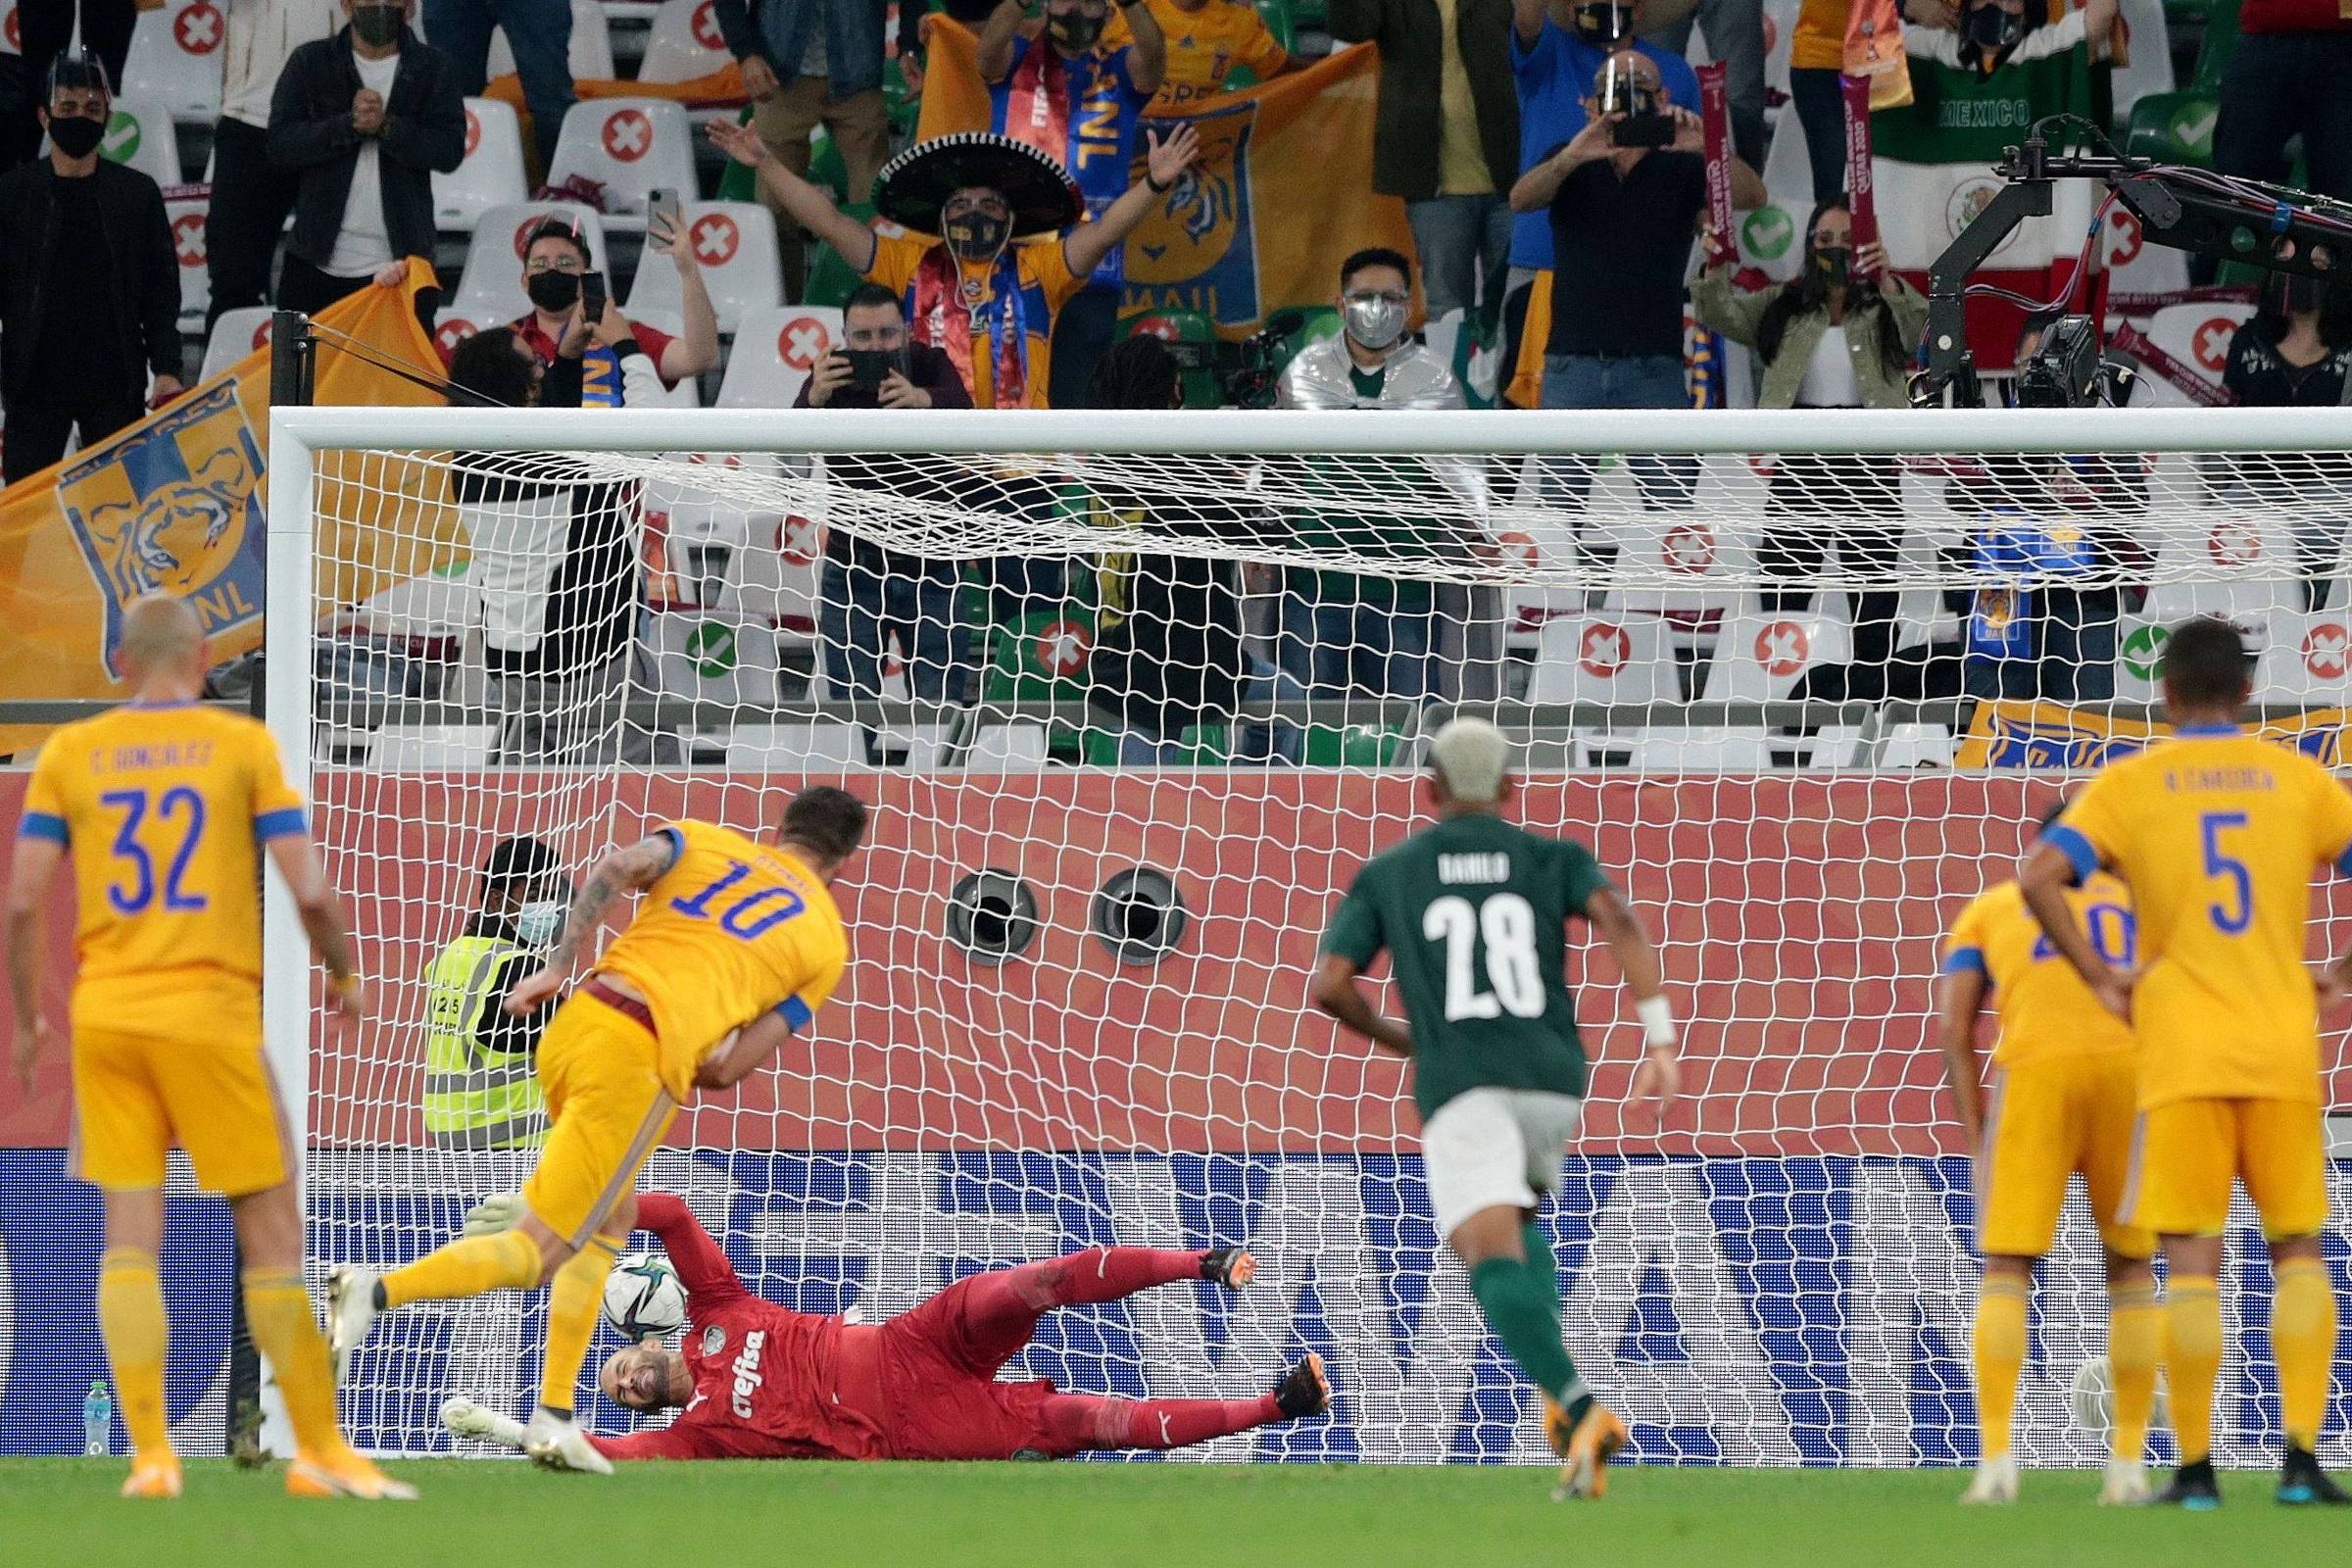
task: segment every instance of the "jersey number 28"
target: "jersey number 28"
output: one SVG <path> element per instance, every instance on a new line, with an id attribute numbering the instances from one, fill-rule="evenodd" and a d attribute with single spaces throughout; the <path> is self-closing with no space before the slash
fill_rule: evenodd
<path id="1" fill-rule="evenodd" d="M 1524 1019 L 1543 1015 L 1546 999 L 1537 960 L 1535 912 L 1524 896 L 1497 892 L 1476 906 L 1454 894 L 1435 900 L 1424 912 L 1424 939 L 1446 944 L 1446 1018 L 1449 1021 L 1494 1018 L 1505 1012 Z M 1475 969 L 1480 937 L 1484 938 L 1488 989 L 1482 989 Z"/>

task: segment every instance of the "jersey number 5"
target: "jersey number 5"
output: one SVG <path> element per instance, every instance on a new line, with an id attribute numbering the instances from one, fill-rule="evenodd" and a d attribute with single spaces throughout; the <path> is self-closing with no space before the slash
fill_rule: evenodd
<path id="1" fill-rule="evenodd" d="M 2241 811 L 2205 812 L 2200 819 L 2205 874 L 2209 877 L 2227 879 L 2224 894 L 2207 907 L 2217 929 L 2230 936 L 2244 932 L 2251 923 L 2251 881 L 2249 868 L 2242 859 L 2224 852 L 2220 837 L 2225 830 L 2243 829 L 2248 825 L 2248 814 Z"/>
<path id="2" fill-rule="evenodd" d="M 755 889 L 736 899 L 717 916 L 718 928 L 745 941 L 759 936 L 770 928 L 804 911 L 806 902 L 789 887 L 771 884 Z M 670 908 L 694 919 L 710 919 L 714 900 L 750 875 L 751 867 L 742 861 L 729 861 L 730 870 L 688 898 L 672 898 Z"/>
<path id="3" fill-rule="evenodd" d="M 1428 906 L 1423 922 L 1424 939 L 1446 945 L 1446 1018 L 1449 1021 L 1494 1018 L 1506 1011 L 1514 1017 L 1533 1018 L 1543 1014 L 1546 998 L 1535 952 L 1535 912 L 1524 896 L 1498 892 L 1475 906 L 1461 896 L 1444 896 Z M 1479 988 L 1475 957 L 1483 935 L 1489 990 Z"/>
<path id="4" fill-rule="evenodd" d="M 149 790 L 137 789 L 103 792 L 98 798 L 102 805 L 122 810 L 123 818 L 112 848 L 116 859 L 126 863 L 125 875 L 107 887 L 108 902 L 118 913 L 128 915 L 143 912 L 154 903 L 157 891 L 155 860 L 139 834 L 151 814 L 158 823 L 185 822 L 162 882 L 163 907 L 169 911 L 198 911 L 209 906 L 206 895 L 184 891 L 182 879 L 206 827 L 206 809 L 201 794 L 184 786 L 169 789 L 152 802 Z"/>

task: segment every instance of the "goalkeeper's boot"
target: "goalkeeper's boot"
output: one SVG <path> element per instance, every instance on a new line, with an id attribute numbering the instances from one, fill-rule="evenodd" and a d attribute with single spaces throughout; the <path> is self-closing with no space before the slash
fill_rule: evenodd
<path id="1" fill-rule="evenodd" d="M 330 1272 L 326 1309 L 329 1345 L 335 1383 L 339 1387 L 347 1382 L 356 1352 L 366 1341 L 379 1312 L 380 1278 L 375 1272 L 351 1265 L 341 1265 Z"/>
<path id="2" fill-rule="evenodd" d="M 2019 1467 L 2013 1454 L 2003 1454 L 1981 1460 L 1971 1484 L 1960 1499 L 1964 1505 L 2006 1505 L 2016 1502 L 2019 1489 Z"/>
<path id="3" fill-rule="evenodd" d="M 2106 1467 L 2102 1488 L 2096 1501 L 2103 1506 L 2135 1506 L 2147 1503 L 2153 1494 L 2143 1464 L 2134 1460 L 2110 1459 Z"/>
<path id="4" fill-rule="evenodd" d="M 1212 1249 L 1203 1254 L 1200 1271 L 1202 1278 L 1220 1285 L 1229 1290 L 1237 1291 L 1249 1285 L 1254 1277 L 1257 1268 L 1253 1257 L 1248 1250 L 1238 1248 Z"/>
<path id="5" fill-rule="evenodd" d="M 471 1400 L 458 1396 L 443 1401 L 438 1413 L 443 1424 L 455 1437 L 499 1444 L 518 1450 L 524 1447 L 527 1440 L 526 1431 L 522 1424 L 486 1408 Z"/>
<path id="6" fill-rule="evenodd" d="M 2151 1501 L 2154 1506 L 2177 1506 L 2188 1511 L 2215 1511 L 2222 1505 L 2213 1465 L 2209 1457 L 2180 1466 L 2163 1491 L 2155 1494 Z"/>
<path id="7" fill-rule="evenodd" d="M 332 1450 L 307 1450 L 298 1453 L 287 1473 L 285 1485 L 288 1495 L 299 1497 L 346 1497 L 372 1500 L 415 1500 L 418 1494 L 414 1487 L 389 1478 L 350 1446 L 340 1444 Z"/>
<path id="8" fill-rule="evenodd" d="M 182 1470 L 177 1454 L 167 1449 L 164 1453 L 151 1457 L 143 1455 L 134 1456 L 133 1469 L 121 1488 L 120 1495 L 126 1498 L 177 1498 L 182 1493 Z"/>
<path id="9" fill-rule="evenodd" d="M 598 1452 L 574 1417 L 558 1415 L 542 1407 L 534 1412 L 525 1431 L 524 1450 L 532 1460 L 545 1468 L 607 1475 L 613 1473 L 610 1460 Z"/>
<path id="10" fill-rule="evenodd" d="M 1588 1497 L 1596 1501 L 1606 1494 L 1606 1464 L 1630 1438 L 1622 1419 L 1595 1400 L 1589 1402 L 1582 1416 L 1574 1418 L 1547 1395 L 1545 1398 L 1545 1430 L 1553 1448 L 1565 1461 L 1553 1494 L 1554 1501 Z"/>
<path id="11" fill-rule="evenodd" d="M 2278 1503 L 2297 1506 L 2315 1504 L 2342 1505 L 2352 1501 L 2352 1496 L 2323 1472 L 2316 1457 L 2311 1451 L 2289 1444 L 2276 1495 Z"/>
<path id="12" fill-rule="evenodd" d="M 1309 1352 L 1286 1374 L 1273 1391 L 1279 1408 L 1284 1418 L 1295 1419 L 1323 1414 L 1329 1411 L 1332 1403 L 1332 1391 L 1320 1354 Z"/>

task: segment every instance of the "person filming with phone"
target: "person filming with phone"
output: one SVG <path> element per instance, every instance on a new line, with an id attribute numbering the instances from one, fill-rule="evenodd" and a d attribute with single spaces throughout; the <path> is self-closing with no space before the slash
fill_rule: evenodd
<path id="1" fill-rule="evenodd" d="M 576 221 L 561 216 L 544 219 L 530 234 L 523 253 L 523 285 L 533 310 L 510 324 L 514 334 L 545 368 L 553 364 L 568 333 L 578 332 L 578 346 L 564 351 L 582 360 L 581 407 L 644 406 L 661 401 L 660 388 L 702 373 L 718 364 L 716 317 L 674 199 L 658 191 L 649 216 L 648 252 L 667 256 L 679 272 L 682 328 L 676 336 L 621 317 L 612 305 L 606 275 L 597 270 Z M 633 389 L 623 373 L 622 340 L 632 340 L 657 373 L 659 383 L 639 382 Z"/>
<path id="2" fill-rule="evenodd" d="M 1608 56 L 1594 76 L 1584 128 L 1518 177 L 1509 198 L 1515 212 L 1548 212 L 1554 244 L 1554 268 L 1541 404 L 1544 409 L 1658 409 L 1690 407 L 1684 367 L 1683 287 L 1698 220 L 1707 208 L 1707 180 L 1700 117 L 1665 99 L 1656 62 L 1629 47 Z M 1633 474 L 1648 508 L 1690 506 L 1697 477 L 1694 458 L 1634 458 Z M 1749 209 L 1765 202 L 1764 182 L 1743 161 L 1729 156 L 1733 205 Z M 1591 481 L 1590 464 L 1561 459 L 1552 468 L 1554 480 L 1580 502 Z"/>
<path id="3" fill-rule="evenodd" d="M 883 672 L 894 637 L 905 664 L 908 695 L 919 703 L 951 704 L 961 700 L 971 636 L 957 612 L 960 563 L 908 556 L 836 527 L 828 530 L 819 581 L 818 628 L 823 673 L 835 699 L 871 702 L 882 696 Z M 871 281 L 854 290 L 843 307 L 843 343 L 815 365 L 794 403 L 798 409 L 969 409 L 973 402 L 947 351 L 911 341 L 899 294 Z M 944 505 L 954 500 L 944 465 L 916 454 L 874 453 L 827 457 L 828 475 L 850 485 Z"/>

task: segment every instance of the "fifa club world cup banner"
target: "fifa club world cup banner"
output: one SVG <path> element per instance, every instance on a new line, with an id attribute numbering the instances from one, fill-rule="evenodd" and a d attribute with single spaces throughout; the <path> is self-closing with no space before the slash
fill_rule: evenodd
<path id="1" fill-rule="evenodd" d="M 259 339 L 236 365 L 117 435 L 0 492 L 0 700 L 108 699 L 122 696 L 116 657 L 123 610 L 141 595 L 165 590 L 194 604 L 220 660 L 258 648 L 262 639 L 270 351 Z M 422 465 L 378 465 L 364 487 L 319 514 L 334 518 L 318 540 L 322 612 L 452 560 L 460 526 L 445 498 L 414 491 L 438 479 Z M 380 359 L 437 377 L 443 365 L 414 314 L 414 293 L 433 279 L 424 263 L 413 261 L 406 286 L 365 289 L 318 314 L 317 325 Z M 320 405 L 438 405 L 441 397 L 337 347 L 327 336 L 318 349 L 315 401 Z M 0 725 L 0 755 L 37 744 L 39 730 Z M 321 454 L 320 470 L 328 479 L 357 454 Z M 397 507 L 401 527 L 375 528 L 372 518 Z"/>
<path id="2" fill-rule="evenodd" d="M 1051 1316 L 1015 1372 L 1100 1393 L 1242 1396 L 1304 1346 L 1327 1355 L 1341 1396 L 1333 1418 L 1228 1440 L 1192 1458 L 1507 1461 L 1545 1457 L 1531 1408 L 1435 1233 L 1401 1065 L 1344 1040 L 1300 1003 L 1319 929 L 1361 858 L 1422 820 L 1409 775 L 1200 773 L 1178 792 L 1147 772 L 991 777 L 858 775 L 876 809 L 874 839 L 840 887 L 854 956 L 837 997 L 783 1067 L 695 1105 L 650 1167 L 645 1185 L 684 1196 L 760 1294 L 802 1309 L 894 1316 L 968 1270 L 1104 1244 L 1252 1247 L 1263 1272 L 1237 1298 L 1187 1287 Z M 1968 898 L 2011 869 L 2054 780 L 1954 774 L 1679 779 L 1530 776 L 1518 813 L 1587 839 L 1659 929 L 1669 990 L 1689 1023 L 1684 1100 L 1661 1136 L 1621 1115 L 1639 1042 L 1608 960 L 1571 950 L 1596 1065 L 1589 1128 L 1544 1219 L 1560 1256 L 1567 1344 L 1592 1384 L 1632 1418 L 1639 1459 L 1678 1463 L 1905 1465 L 1965 1462 L 1977 1449 L 1967 1369 L 1974 1206 L 1931 1024 L 1936 943 Z M 313 1043 L 307 1194 L 314 1264 L 405 1262 L 455 1232 L 470 1202 L 520 1184 L 529 1156 L 422 1148 L 423 961 L 473 906 L 474 869 L 499 836 L 536 830 L 571 864 L 678 813 L 751 827 L 797 776 L 483 773 L 388 775 L 326 768 L 318 775 L 317 831 L 358 922 L 372 1017 L 361 1033 Z M 104 1364 L 90 1310 L 101 1242 L 96 1194 L 65 1177 L 66 1064 L 53 1054 L 29 1098 L 0 1097 L 0 1449 L 77 1451 L 79 1400 Z M 403 1312 L 363 1359 L 343 1408 L 364 1446 L 447 1452 L 432 1412 L 452 1393 L 520 1412 L 537 1374 L 542 1298 L 513 1293 Z M 191 1452 L 220 1439 L 231 1270 L 226 1213 L 174 1163 L 165 1289 L 175 1315 L 170 1410 Z M 2076 1376 L 2105 1344 L 2097 1241 L 2078 1203 L 2041 1277 L 2020 1453 L 2034 1463 L 2096 1464 L 2100 1443 L 2067 1414 Z M 2268 1462 L 2279 1432 L 2253 1215 L 2234 1215 L 2219 1429 L 2225 1462 Z M 1089 904 L 1125 870 L 1164 870 L 1192 918 L 1156 965 L 1120 960 L 1093 934 Z M 958 883 L 983 866 L 1026 884 L 1040 915 L 1034 945 L 1009 963 L 974 962 L 951 942 L 945 911 Z M 2323 892 L 2315 952 L 2352 932 L 2352 885 Z M 0 830 L 13 831 L 23 775 L 0 775 Z M 53 954 L 43 1005 L 62 1019 L 66 962 Z M 2339 1396 L 2322 1448 L 2342 1463 L 2347 1408 Z M 2352 1166 L 2330 1174 L 2338 1228 L 2352 1199 Z M 597 1430 L 628 1431 L 628 1414 L 591 1401 Z"/>
<path id="3" fill-rule="evenodd" d="M 1146 114 L 1147 130 L 1189 121 L 1201 140 L 1201 163 L 1167 194 L 1126 241 L 1123 313 L 1197 311 L 1227 340 L 1248 337 L 1276 310 L 1329 303 L 1343 260 L 1359 249 L 1378 245 L 1415 253 L 1402 201 L 1373 192 L 1371 154 L 1380 65 L 1372 45 L 1346 47 L 1306 70 L 1253 88 L 1193 101 L 1179 109 Z M 990 128 L 990 98 L 976 67 L 974 34 L 937 15 L 926 27 L 930 58 L 916 139 Z M 1142 139 L 1138 136 L 1133 177 L 1142 178 Z"/>

